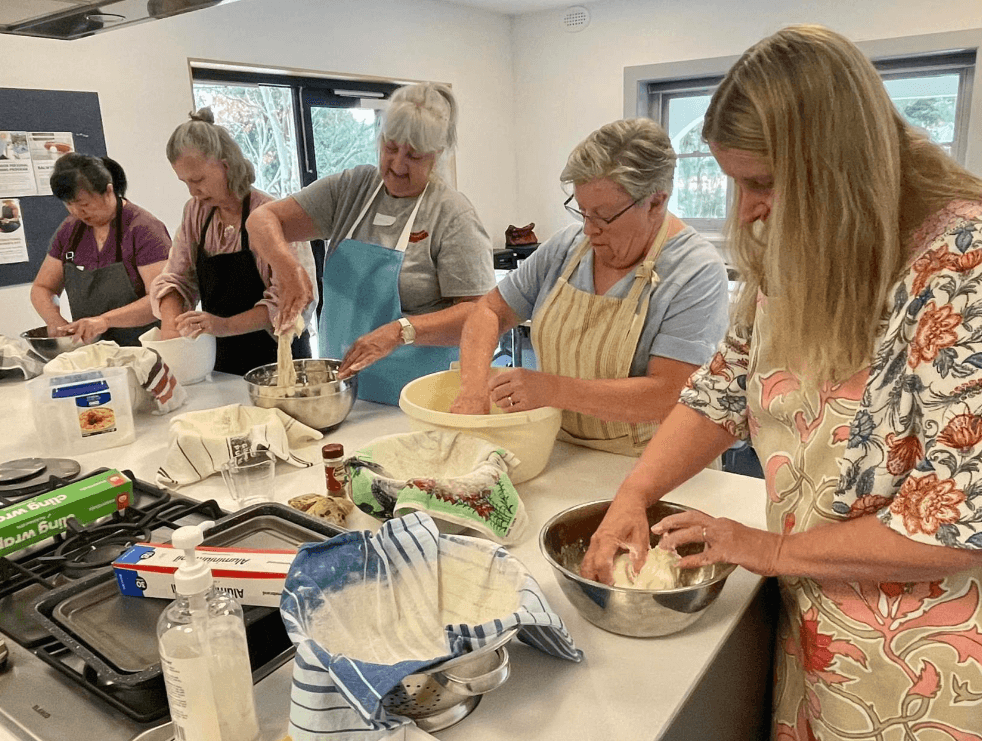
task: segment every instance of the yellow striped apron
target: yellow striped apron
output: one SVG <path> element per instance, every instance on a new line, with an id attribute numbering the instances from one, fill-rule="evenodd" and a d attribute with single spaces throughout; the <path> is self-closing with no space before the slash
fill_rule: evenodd
<path id="1" fill-rule="evenodd" d="M 569 285 L 569 278 L 591 246 L 586 237 L 576 246 L 574 256 L 559 278 L 533 322 L 531 337 L 540 370 L 552 374 L 589 380 L 627 378 L 647 314 L 650 298 L 660 279 L 653 267 L 667 239 L 669 218 L 668 213 L 645 259 L 637 268 L 628 295 L 622 299 L 582 291 Z M 590 415 L 564 410 L 562 424 L 558 439 L 588 447 L 628 456 L 639 456 L 658 425 L 654 422 L 631 423 L 600 420 Z"/>

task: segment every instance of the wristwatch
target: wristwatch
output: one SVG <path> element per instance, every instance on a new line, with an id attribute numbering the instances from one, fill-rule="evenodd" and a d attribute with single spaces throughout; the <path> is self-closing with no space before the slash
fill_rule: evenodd
<path id="1" fill-rule="evenodd" d="M 410 345 L 414 343 L 416 338 L 416 330 L 407 318 L 403 317 L 398 319 L 401 329 L 401 334 L 404 345 Z"/>

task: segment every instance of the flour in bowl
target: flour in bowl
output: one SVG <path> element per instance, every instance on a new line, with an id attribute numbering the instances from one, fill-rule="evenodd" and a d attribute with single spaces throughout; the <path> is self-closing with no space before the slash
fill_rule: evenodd
<path id="1" fill-rule="evenodd" d="M 678 586 L 678 563 L 680 558 L 675 552 L 657 548 L 650 548 L 645 563 L 637 574 L 633 575 L 633 566 L 630 560 L 630 554 L 622 553 L 614 559 L 613 586 L 619 587 L 648 590 L 657 590 L 672 589 Z"/>
<path id="2" fill-rule="evenodd" d="M 428 660 L 447 655 L 450 646 L 437 612 L 431 604 L 429 611 L 417 601 L 424 596 L 412 588 L 402 589 L 388 582 L 367 580 L 346 584 L 341 592 L 332 595 L 313 613 L 308 629 L 310 638 L 332 654 L 340 654 L 357 661 L 387 665 L 413 660 Z"/>

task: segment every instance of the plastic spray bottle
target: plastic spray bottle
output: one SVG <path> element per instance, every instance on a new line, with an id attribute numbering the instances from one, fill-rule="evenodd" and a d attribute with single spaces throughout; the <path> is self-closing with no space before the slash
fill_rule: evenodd
<path id="1" fill-rule="evenodd" d="M 197 560 L 195 549 L 203 540 L 203 532 L 214 525 L 211 521 L 177 529 L 172 538 L 173 546 L 185 551 L 185 562 L 175 573 L 175 588 L 178 596 L 159 617 L 157 628 L 159 651 L 176 741 L 256 741 L 260 736 L 255 707 L 252 676 L 242 609 L 235 600 L 214 590 L 210 567 Z"/>

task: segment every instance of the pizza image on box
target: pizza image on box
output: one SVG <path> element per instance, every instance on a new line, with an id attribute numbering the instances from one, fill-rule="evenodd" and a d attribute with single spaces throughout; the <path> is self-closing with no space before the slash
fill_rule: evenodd
<path id="1" fill-rule="evenodd" d="M 79 422 L 81 431 L 83 437 L 96 434 L 108 432 L 115 430 L 115 415 L 112 409 L 107 407 L 82 410 L 79 415 Z"/>

